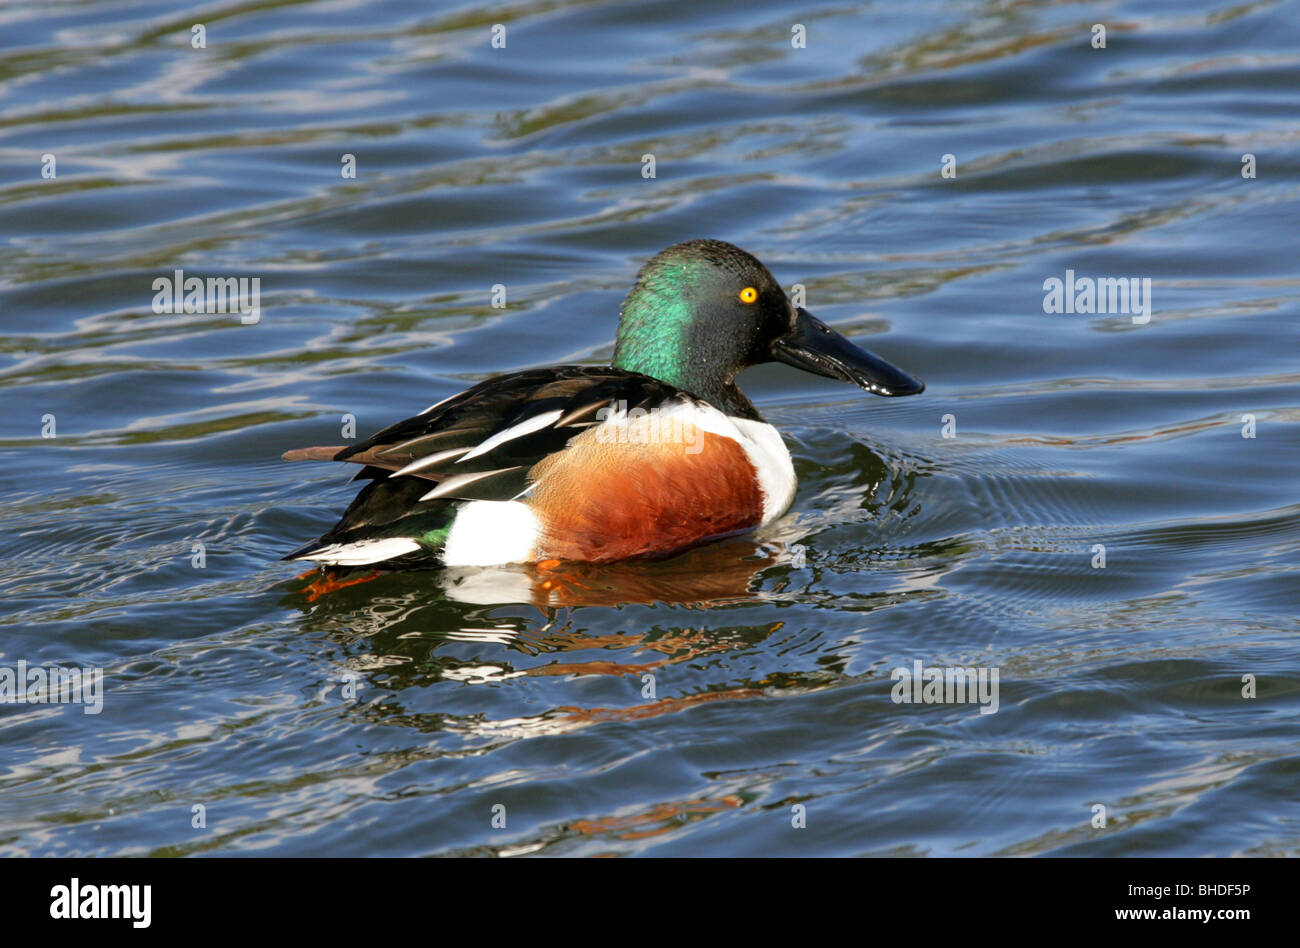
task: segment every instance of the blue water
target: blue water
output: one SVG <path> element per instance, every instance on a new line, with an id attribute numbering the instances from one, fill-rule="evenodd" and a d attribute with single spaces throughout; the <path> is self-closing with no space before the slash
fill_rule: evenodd
<path id="1" fill-rule="evenodd" d="M 14 5 L 0 10 L 0 480 L 0 669 L 54 663 L 103 669 L 102 714 L 50 703 L 0 706 L 0 852 L 9 854 L 1300 855 L 1300 501 L 1299 4 L 1293 2 L 785 4 L 530 2 L 481 9 L 414 2 L 248 3 L 193 7 L 137 1 Z M 330 527 L 354 494 L 342 469 L 280 462 L 284 449 L 339 442 L 346 414 L 362 437 L 494 373 L 554 363 L 608 361 L 620 302 L 640 264 L 665 245 L 707 235 L 751 250 L 822 319 L 928 382 L 924 396 L 888 401 L 778 365 L 750 370 L 741 383 L 791 448 L 801 486 L 790 514 L 769 530 L 660 563 L 581 572 L 561 597 L 523 577 L 398 573 L 324 593 L 279 556 Z M 261 318 L 154 313 L 153 280 L 174 273 L 261 279 Z M 1150 280 L 1150 317 L 1044 313 L 1045 280 L 1077 277 Z M 999 707 L 893 702 L 894 668 L 996 668 Z"/>

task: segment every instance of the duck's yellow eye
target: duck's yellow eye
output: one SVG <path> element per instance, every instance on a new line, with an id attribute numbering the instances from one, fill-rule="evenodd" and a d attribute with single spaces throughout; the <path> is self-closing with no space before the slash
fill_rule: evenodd
<path id="1" fill-rule="evenodd" d="M 754 287 L 750 286 L 740 291 L 739 298 L 743 303 L 750 304 L 754 303 L 758 297 L 758 292 Z"/>

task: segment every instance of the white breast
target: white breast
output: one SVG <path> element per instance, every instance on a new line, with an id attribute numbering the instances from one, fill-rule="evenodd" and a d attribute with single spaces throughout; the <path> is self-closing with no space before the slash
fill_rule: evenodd
<path id="1" fill-rule="evenodd" d="M 762 524 L 766 525 L 779 517 L 788 509 L 794 498 L 797 482 L 790 454 L 779 432 L 771 425 L 764 422 L 736 418 L 731 419 L 742 436 L 739 440 L 755 467 L 764 498 L 764 513 Z"/>

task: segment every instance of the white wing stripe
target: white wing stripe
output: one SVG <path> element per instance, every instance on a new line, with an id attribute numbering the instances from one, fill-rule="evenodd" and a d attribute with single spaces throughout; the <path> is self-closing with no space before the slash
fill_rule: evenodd
<path id="1" fill-rule="evenodd" d="M 382 538 L 357 541 L 343 544 L 333 544 L 299 559 L 318 561 L 330 565 L 351 566 L 371 564 L 420 550 L 420 545 L 414 540 L 407 538 Z"/>
<path id="2" fill-rule="evenodd" d="M 428 407 L 419 413 L 416 417 L 426 415 L 450 401 L 458 395 L 454 394 Z"/>
<path id="3" fill-rule="evenodd" d="M 413 473 L 424 468 L 464 453 L 471 449 L 462 447 L 441 451 L 413 461 L 399 470 L 394 471 L 391 476 L 395 477 Z"/>
<path id="4" fill-rule="evenodd" d="M 439 482 L 437 486 L 420 497 L 419 501 L 433 500 L 456 492 L 467 485 L 482 479 L 514 470 L 519 468 L 505 468 L 496 470 L 453 475 Z"/>
<path id="5" fill-rule="evenodd" d="M 460 463 L 479 456 L 488 452 L 508 441 L 531 433 L 553 424 L 564 413 L 560 410 L 553 410 L 529 418 L 509 428 L 499 432 L 482 442 L 470 452 L 455 463 Z"/>

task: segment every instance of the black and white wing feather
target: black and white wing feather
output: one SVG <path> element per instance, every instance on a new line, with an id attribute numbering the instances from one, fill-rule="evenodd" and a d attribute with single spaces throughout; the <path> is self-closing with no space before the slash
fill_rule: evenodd
<path id="1" fill-rule="evenodd" d="M 602 421 L 608 410 L 648 409 L 687 396 L 673 386 L 639 374 L 607 367 L 562 366 L 521 372 L 489 379 L 416 415 L 388 427 L 356 446 L 316 447 L 285 452 L 285 460 L 337 460 L 363 465 L 356 478 L 370 480 L 331 531 L 287 558 L 308 557 L 323 547 L 395 537 L 419 537 L 450 522 L 448 502 L 476 500 L 512 500 L 528 489 L 530 470 L 542 459 L 565 448 L 572 438 Z"/>

